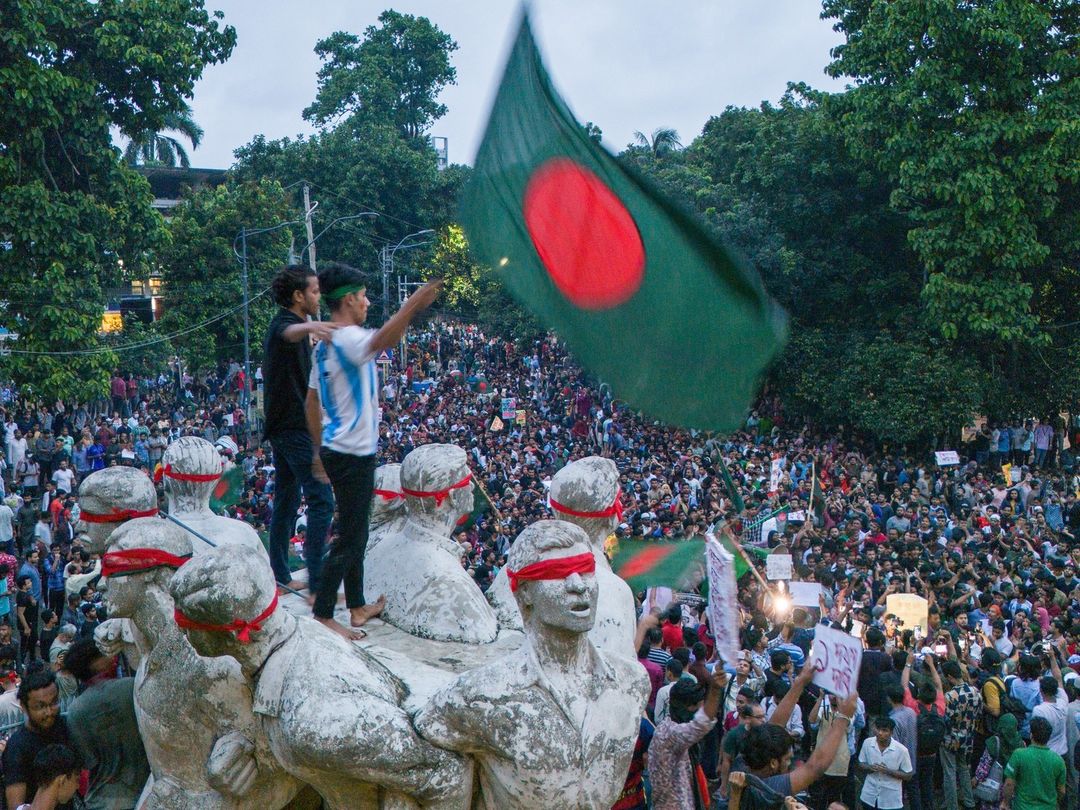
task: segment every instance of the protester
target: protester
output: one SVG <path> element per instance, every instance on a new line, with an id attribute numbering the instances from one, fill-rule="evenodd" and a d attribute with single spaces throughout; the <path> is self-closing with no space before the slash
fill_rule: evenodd
<path id="1" fill-rule="evenodd" d="M 60 698 L 55 676 L 50 670 L 35 669 L 24 677 L 18 688 L 18 702 L 25 715 L 25 722 L 8 740 L 2 756 L 7 807 L 18 807 L 32 797 L 42 784 L 35 762 L 37 756 L 45 747 L 56 744 L 69 745 L 68 727 L 64 718 L 60 716 Z"/>
<path id="2" fill-rule="evenodd" d="M 319 582 L 314 607 L 314 619 L 347 638 L 356 640 L 365 634 L 357 629 L 384 609 L 384 597 L 368 606 L 363 590 L 363 559 L 367 544 L 369 516 L 379 438 L 379 423 L 374 360 L 377 354 L 398 344 L 413 318 L 432 303 L 441 288 L 441 282 L 429 282 L 408 299 L 397 312 L 378 330 L 363 329 L 369 306 L 363 274 L 348 265 L 332 263 L 324 266 L 318 277 L 319 289 L 328 302 L 332 321 L 338 328 L 317 347 L 306 402 L 308 427 L 313 447 L 319 447 L 319 461 L 314 463 L 315 477 L 327 479 L 332 485 L 340 519 L 338 536 L 333 544 Z M 339 587 L 344 580 L 347 606 L 350 612 L 350 627 L 343 627 L 333 617 Z"/>

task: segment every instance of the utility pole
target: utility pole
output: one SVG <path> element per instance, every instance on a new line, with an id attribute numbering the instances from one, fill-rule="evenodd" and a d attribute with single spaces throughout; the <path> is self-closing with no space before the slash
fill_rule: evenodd
<path id="1" fill-rule="evenodd" d="M 303 196 L 305 212 L 305 223 L 308 242 L 309 264 L 312 271 L 316 270 L 315 240 L 313 229 L 313 213 L 314 209 L 311 205 L 310 200 L 310 189 L 308 183 L 303 183 Z"/>
<path id="2" fill-rule="evenodd" d="M 389 252 L 385 244 L 380 251 L 380 257 L 382 281 L 382 296 L 383 324 L 389 320 L 389 287 L 390 263 Z"/>
<path id="3" fill-rule="evenodd" d="M 246 426 L 250 430 L 251 411 L 250 404 L 250 350 L 249 327 L 249 292 L 247 246 L 247 227 L 241 227 L 241 241 L 242 247 L 241 254 L 243 297 L 244 370 L 244 391 L 243 389 L 245 421 Z"/>

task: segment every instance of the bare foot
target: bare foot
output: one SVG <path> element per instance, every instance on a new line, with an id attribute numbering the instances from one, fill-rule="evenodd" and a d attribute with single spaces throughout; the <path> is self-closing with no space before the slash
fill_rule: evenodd
<path id="1" fill-rule="evenodd" d="M 287 587 L 296 590 L 306 587 L 307 583 L 303 581 L 294 579 L 287 583 Z"/>
<path id="2" fill-rule="evenodd" d="M 346 627 L 335 620 L 317 617 L 313 617 L 315 621 L 319 622 L 332 631 L 350 641 L 357 641 L 366 637 L 366 632 L 359 629 L 353 629 Z"/>
<path id="3" fill-rule="evenodd" d="M 356 608 L 350 608 L 350 625 L 353 627 L 360 627 L 371 619 L 381 614 L 385 607 L 386 602 L 384 594 L 379 597 L 374 603 Z"/>

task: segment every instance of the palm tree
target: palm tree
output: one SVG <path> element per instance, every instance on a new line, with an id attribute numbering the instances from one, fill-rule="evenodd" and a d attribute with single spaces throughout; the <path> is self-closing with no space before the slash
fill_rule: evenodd
<path id="1" fill-rule="evenodd" d="M 655 158 L 683 148 L 676 129 L 660 127 L 653 131 L 651 138 L 640 131 L 634 132 L 634 145 L 649 149 Z"/>
<path id="2" fill-rule="evenodd" d="M 186 106 L 179 112 L 166 114 L 163 131 L 146 130 L 133 136 L 124 151 L 123 158 L 128 165 L 153 165 L 173 167 L 178 164 L 185 169 L 191 165 L 188 154 L 178 139 L 163 133 L 175 132 L 183 136 L 190 142 L 193 149 L 198 147 L 204 134 L 203 129 L 193 120 L 191 108 Z"/>

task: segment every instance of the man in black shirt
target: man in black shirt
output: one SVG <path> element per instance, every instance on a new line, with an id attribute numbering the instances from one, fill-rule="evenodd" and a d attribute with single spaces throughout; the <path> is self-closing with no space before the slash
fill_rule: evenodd
<path id="1" fill-rule="evenodd" d="M 301 490 L 307 502 L 307 535 L 304 550 L 309 592 L 315 594 L 321 569 L 326 537 L 333 511 L 333 495 L 322 468 L 317 447 L 313 447 L 305 419 L 305 403 L 311 366 L 311 338 L 325 341 L 338 326 L 332 322 L 307 320 L 319 312 L 320 293 L 317 276 L 307 267 L 291 265 L 279 271 L 272 283 L 273 294 L 280 308 L 268 328 L 264 348 L 265 424 L 263 437 L 271 443 L 275 471 L 274 507 L 269 528 L 269 551 L 272 568 L 278 583 L 292 585 L 288 559 L 289 540 L 293 534 Z"/>
<path id="2" fill-rule="evenodd" d="M 32 798 L 38 786 L 33 765 L 35 757 L 41 749 L 52 744 L 69 745 L 69 734 L 65 720 L 60 715 L 59 691 L 52 670 L 38 669 L 29 673 L 19 686 L 18 701 L 26 716 L 25 724 L 14 732 L 7 744 L 2 758 L 7 806 L 13 808 L 18 807 Z"/>

